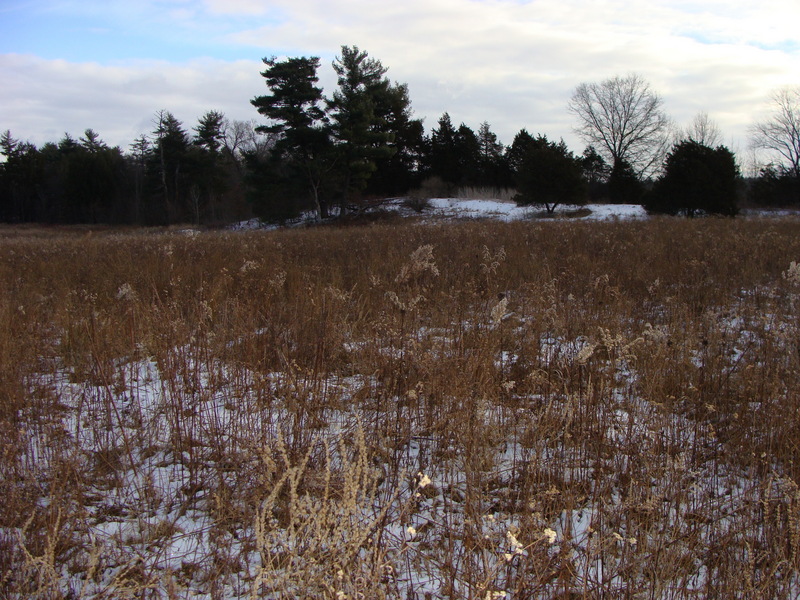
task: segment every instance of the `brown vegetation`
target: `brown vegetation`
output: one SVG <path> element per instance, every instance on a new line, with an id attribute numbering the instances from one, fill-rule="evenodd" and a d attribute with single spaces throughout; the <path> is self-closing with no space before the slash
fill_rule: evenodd
<path id="1" fill-rule="evenodd" d="M 409 224 L 237 233 L 2 230 L 0 239 L 0 596 L 11 598 L 300 598 L 793 598 L 800 589 L 800 420 L 800 267 L 800 238 L 795 220 L 667 220 L 639 222 L 563 222 Z"/>

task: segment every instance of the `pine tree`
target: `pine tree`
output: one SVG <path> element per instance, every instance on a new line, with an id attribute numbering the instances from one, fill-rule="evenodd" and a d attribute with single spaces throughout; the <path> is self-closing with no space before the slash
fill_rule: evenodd
<path id="1" fill-rule="evenodd" d="M 604 197 L 608 192 L 607 185 L 611 170 L 606 162 L 596 150 L 595 147 L 590 145 L 585 148 L 581 160 L 584 176 L 587 182 L 589 190 L 589 197 L 594 201 Z"/>
<path id="2" fill-rule="evenodd" d="M 516 173 L 520 171 L 524 158 L 528 151 L 536 146 L 536 141 L 527 130 L 523 128 L 515 136 L 510 146 L 506 148 L 505 159 L 512 173 Z"/>
<path id="3" fill-rule="evenodd" d="M 563 140 L 558 143 L 549 141 L 546 136 L 540 136 L 534 139 L 520 135 L 518 148 L 520 156 L 517 163 L 516 174 L 518 195 L 514 198 L 519 205 L 531 205 L 544 206 L 548 213 L 553 213 L 556 207 L 561 203 L 582 204 L 586 203 L 586 187 L 580 161 L 567 148 Z"/>
<path id="4" fill-rule="evenodd" d="M 259 126 L 255 129 L 262 133 L 274 134 L 276 139 L 270 164 L 258 161 L 250 166 L 269 172 L 258 175 L 259 179 L 280 180 L 280 186 L 273 190 L 262 190 L 256 200 L 263 216 L 283 219 L 298 213 L 301 208 L 300 189 L 305 188 L 312 201 L 318 219 L 328 215 L 328 206 L 323 194 L 323 187 L 333 168 L 333 160 L 329 125 L 322 106 L 322 89 L 316 86 L 318 79 L 319 57 L 297 57 L 279 61 L 273 57 L 262 59 L 268 68 L 262 73 L 271 94 L 256 97 L 251 102 L 261 114 L 269 120 L 269 124 Z"/>
<path id="5" fill-rule="evenodd" d="M 645 189 L 644 185 L 634 171 L 631 165 L 626 160 L 616 160 L 611 170 L 608 181 L 608 188 L 609 198 L 612 203 L 621 204 L 640 204 L 645 193 Z"/>
<path id="6" fill-rule="evenodd" d="M 225 183 L 225 167 L 223 158 L 220 152 L 224 137 L 223 126 L 225 119 L 224 114 L 214 110 L 206 112 L 198 121 L 198 125 L 194 128 L 195 134 L 191 156 L 192 181 L 190 185 L 191 206 L 196 224 L 208 217 L 213 222 L 218 221 L 217 210 L 218 197 L 223 194 Z"/>
<path id="7" fill-rule="evenodd" d="M 427 176 L 432 177 L 437 177 L 452 187 L 458 186 L 461 180 L 461 167 L 458 152 L 457 132 L 448 113 L 444 113 L 438 121 L 436 128 L 432 130 L 429 140 L 426 160 L 427 164 Z"/>
<path id="8" fill-rule="evenodd" d="M 0 153 L 8 159 L 14 156 L 20 141 L 14 138 L 13 137 L 10 130 L 6 130 L 0 137 Z"/>
<path id="9" fill-rule="evenodd" d="M 375 115 L 378 119 L 376 127 L 391 135 L 388 144 L 392 151 L 389 155 L 383 153 L 375 158 L 376 168 L 368 183 L 368 192 L 387 195 L 393 194 L 401 195 L 417 184 L 422 159 L 424 152 L 424 127 L 422 121 L 414 118 L 407 85 L 403 84 L 393 83 L 376 95 Z"/>
<path id="10" fill-rule="evenodd" d="M 338 77 L 338 88 L 327 103 L 332 121 L 332 130 L 337 143 L 339 169 L 342 174 L 342 190 L 341 211 L 345 212 L 354 195 L 364 189 L 379 160 L 390 157 L 395 151 L 391 144 L 395 135 L 386 128 L 386 101 L 392 85 L 384 76 L 388 69 L 377 59 L 371 58 L 357 47 L 341 46 L 341 55 L 332 65 Z"/>
<path id="11" fill-rule="evenodd" d="M 90 128 L 85 130 L 84 135 L 79 141 L 82 148 L 83 148 L 89 152 L 93 153 L 109 148 L 100 138 L 99 134 Z"/>
<path id="12" fill-rule="evenodd" d="M 130 152 L 128 159 L 133 178 L 133 204 L 129 213 L 128 218 L 137 224 L 142 223 L 143 217 L 142 208 L 145 176 L 147 163 L 152 151 L 152 146 L 149 140 L 145 134 L 141 134 L 130 146 Z"/>
<path id="13" fill-rule="evenodd" d="M 194 144 L 205 149 L 213 155 L 216 155 L 221 147 L 224 136 L 223 132 L 224 114 L 214 110 L 206 112 L 199 120 L 198 124 L 194 129 L 195 133 Z"/>
<path id="14" fill-rule="evenodd" d="M 701 213 L 707 213 L 734 216 L 738 211 L 737 204 L 739 172 L 734 155 L 724 145 L 713 148 L 692 140 L 684 140 L 675 145 L 668 155 L 664 165 L 664 171 L 661 177 L 657 180 L 653 194 L 646 208 L 653 212 L 681 213 L 691 217 Z"/>
<path id="15" fill-rule="evenodd" d="M 480 143 L 476 134 L 470 127 L 462 123 L 456 131 L 455 138 L 455 148 L 456 160 L 458 167 L 458 174 L 455 182 L 460 186 L 470 186 L 481 185 L 481 172 L 482 160 Z"/>
<path id="16" fill-rule="evenodd" d="M 167 222 L 173 222 L 184 217 L 185 213 L 183 204 L 188 191 L 184 189 L 183 170 L 186 166 L 189 138 L 180 121 L 170 111 L 162 110 L 156 114 L 154 121 L 155 127 L 153 133 L 156 165 L 160 186 L 160 190 Z"/>
<path id="17" fill-rule="evenodd" d="M 480 127 L 477 136 L 479 146 L 480 156 L 479 178 L 478 185 L 497 188 L 505 186 L 507 182 L 506 171 L 507 171 L 504 159 L 504 147 L 498 140 L 497 135 L 492 131 L 489 123 L 484 121 Z"/>

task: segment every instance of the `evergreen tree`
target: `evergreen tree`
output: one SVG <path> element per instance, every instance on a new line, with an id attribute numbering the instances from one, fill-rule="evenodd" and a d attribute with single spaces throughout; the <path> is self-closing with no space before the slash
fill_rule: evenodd
<path id="1" fill-rule="evenodd" d="M 367 191 L 375 194 L 392 195 L 400 195 L 419 183 L 420 164 L 424 154 L 424 127 L 421 120 L 413 118 L 407 85 L 394 83 L 376 95 L 376 112 L 378 127 L 390 135 L 389 145 L 392 149 L 391 154 L 383 153 L 375 159 L 376 169 L 369 181 Z"/>
<path id="2" fill-rule="evenodd" d="M 32 208 L 37 222 L 56 223 L 76 222 L 66 197 L 69 189 L 67 182 L 69 160 L 81 151 L 81 147 L 71 135 L 65 134 L 58 144 L 50 142 L 46 143 L 39 148 L 36 155 L 36 163 L 39 169 L 35 185 L 35 191 Z"/>
<path id="3" fill-rule="evenodd" d="M 109 147 L 100 139 L 100 135 L 90 128 L 85 130 L 84 135 L 79 141 L 82 148 L 89 152 L 96 152 L 107 149 Z"/>
<path id="4" fill-rule="evenodd" d="M 611 172 L 609 166 L 593 146 L 589 145 L 584 151 L 581 160 L 584 176 L 587 181 L 590 199 L 597 200 L 605 197 L 608 192 L 607 185 Z"/>
<path id="5" fill-rule="evenodd" d="M 0 141 L 0 150 L 5 157 L 5 162 L 1 163 L 0 177 L 2 181 L 0 188 L 2 195 L 0 202 L 0 211 L 5 222 L 26 222 L 42 220 L 41 210 L 41 182 L 44 175 L 44 161 L 39 151 L 35 145 L 29 142 L 22 142 L 12 137 L 11 132 L 7 130 Z"/>
<path id="6" fill-rule="evenodd" d="M 41 148 L 14 138 L 9 130 L 0 135 L 0 194 L 0 220 L 8 222 L 77 223 L 117 223 L 160 224 L 192 219 L 196 222 L 221 219 L 216 211 L 228 200 L 229 176 L 238 172 L 227 155 L 222 152 L 221 114 L 212 111 L 201 118 L 197 138 L 190 139 L 179 120 L 166 110 L 157 112 L 152 142 L 144 133 L 135 141 L 125 156 L 119 147 L 109 147 L 94 129 L 88 129 L 77 139 L 66 132 L 58 142 L 46 142 Z M 249 217 L 249 207 L 238 204 L 236 213 L 230 211 L 225 215 Z M 239 185 L 236 198 L 244 199 L 243 185 Z"/>
<path id="7" fill-rule="evenodd" d="M 395 136 L 386 126 L 388 111 L 386 106 L 391 84 L 384 76 L 387 70 L 378 59 L 371 58 L 357 47 L 342 46 L 340 55 L 332 65 L 338 77 L 338 88 L 327 103 L 332 123 L 332 129 L 337 145 L 337 153 L 340 157 L 339 169 L 342 174 L 342 190 L 341 213 L 346 212 L 349 204 L 355 200 L 355 196 L 363 190 L 372 174 L 376 170 L 378 161 L 390 157 L 396 150 L 390 145 Z"/>
<path id="8" fill-rule="evenodd" d="M 268 189 L 262 188 L 256 191 L 255 201 L 262 216 L 270 218 L 283 218 L 297 214 L 302 207 L 302 196 L 309 196 L 319 219 L 328 215 L 328 205 L 324 195 L 324 186 L 334 166 L 330 130 L 325 113 L 321 107 L 322 89 L 316 86 L 318 79 L 319 57 L 290 58 L 280 61 L 273 57 L 262 59 L 268 68 L 262 73 L 271 94 L 254 98 L 251 102 L 270 124 L 256 127 L 260 133 L 274 134 L 276 139 L 270 162 L 254 159 L 249 162 L 251 168 L 263 171 L 255 177 L 260 180 L 266 177 L 280 180 Z"/>
<path id="9" fill-rule="evenodd" d="M 758 177 L 750 182 L 748 192 L 748 198 L 752 203 L 762 206 L 785 207 L 797 205 L 800 197 L 800 181 L 794 175 L 793 171 L 770 164 L 761 169 Z"/>
<path id="10" fill-rule="evenodd" d="M 213 110 L 207 112 L 199 119 L 198 124 L 194 129 L 195 133 L 194 142 L 195 145 L 205 149 L 212 155 L 217 155 L 222 145 L 224 136 L 223 129 L 223 125 L 225 118 L 223 113 Z"/>
<path id="11" fill-rule="evenodd" d="M 0 137 L 0 153 L 7 159 L 14 157 L 20 141 L 14 138 L 13 137 L 10 130 L 6 130 Z"/>
<path id="12" fill-rule="evenodd" d="M 130 222 L 137 224 L 143 224 L 143 213 L 144 191 L 146 171 L 148 160 L 152 153 L 152 146 L 149 140 L 145 134 L 141 134 L 130 146 L 130 153 L 127 158 L 133 184 L 132 197 L 133 202 L 129 209 L 127 216 Z"/>
<path id="13" fill-rule="evenodd" d="M 552 214 L 557 206 L 562 203 L 581 204 L 586 203 L 586 185 L 583 175 L 581 162 L 567 148 L 563 140 L 558 143 L 549 141 L 546 136 L 540 136 L 531 142 L 525 137 L 518 136 L 520 145 L 524 144 L 524 149 L 518 148 L 521 152 L 516 173 L 518 195 L 514 199 L 520 205 L 525 206 L 529 205 L 544 206 L 548 213 Z"/>
<path id="14" fill-rule="evenodd" d="M 449 113 L 444 113 L 438 122 L 437 127 L 432 130 L 427 146 L 425 174 L 429 177 L 437 178 L 449 185 L 451 193 L 460 186 L 481 184 L 481 172 L 482 160 L 481 145 L 477 135 L 470 127 L 463 123 L 456 129 L 453 125 Z"/>
<path id="15" fill-rule="evenodd" d="M 675 145 L 667 157 L 662 175 L 657 181 L 652 195 L 646 207 L 650 212 L 663 212 L 671 214 L 685 214 L 691 217 L 701 213 L 719 214 L 729 216 L 735 215 L 738 211 L 737 205 L 738 185 L 740 177 L 734 155 L 724 146 L 713 148 L 691 140 L 685 140 Z"/>
<path id="16" fill-rule="evenodd" d="M 616 160 L 609 176 L 608 185 L 608 191 L 610 202 L 618 204 L 641 204 L 645 191 L 645 187 L 636 174 L 631 166 L 626 160 Z"/>
<path id="17" fill-rule="evenodd" d="M 93 130 L 87 130 L 85 137 L 77 140 L 67 133 L 58 143 L 48 142 L 38 149 L 32 144 L 18 142 L 8 132 L 0 140 L 0 149 L 7 158 L 0 171 L 0 218 L 7 222 L 81 223 L 118 222 L 122 219 L 128 175 L 127 163 L 118 148 L 109 148 Z"/>
<path id="18" fill-rule="evenodd" d="M 457 134 L 448 113 L 444 113 L 438 121 L 437 127 L 433 129 L 429 138 L 426 161 L 427 165 L 426 174 L 430 177 L 437 177 L 454 188 L 460 182 L 461 176 L 456 138 Z"/>
<path id="19" fill-rule="evenodd" d="M 207 112 L 198 120 L 198 124 L 194 129 L 193 150 L 190 154 L 192 161 L 192 181 L 190 187 L 190 194 L 192 210 L 195 223 L 199 223 L 203 220 L 209 219 L 213 222 L 218 222 L 217 212 L 219 199 L 223 194 L 226 186 L 226 166 L 224 158 L 220 151 L 222 147 L 224 138 L 223 126 L 225 118 L 223 113 L 212 110 Z"/>
<path id="20" fill-rule="evenodd" d="M 78 151 L 81 146 L 79 142 L 72 137 L 69 133 L 65 133 L 62 139 L 58 143 L 58 150 L 61 154 L 66 155 Z"/>
<path id="21" fill-rule="evenodd" d="M 187 213 L 185 204 L 188 197 L 188 186 L 184 186 L 184 170 L 187 166 L 187 157 L 189 146 L 189 137 L 182 124 L 170 111 L 162 110 L 156 114 L 155 121 L 156 128 L 153 132 L 154 139 L 153 172 L 158 174 L 158 189 L 163 208 L 163 218 L 168 222 L 174 222 L 186 217 Z"/>
<path id="22" fill-rule="evenodd" d="M 537 141 L 523 127 L 515 136 L 510 146 L 506 148 L 505 157 L 506 162 L 513 175 L 518 173 L 522 168 L 524 158 L 528 152 L 530 150 L 537 146 Z"/>
<path id="23" fill-rule="evenodd" d="M 481 185 L 481 169 L 482 163 L 481 146 L 477 136 L 473 130 L 465 124 L 463 122 L 456 131 L 454 142 L 455 147 L 456 161 L 458 166 L 457 177 L 455 181 L 459 186 L 470 186 Z"/>
<path id="24" fill-rule="evenodd" d="M 504 147 L 498 140 L 497 135 L 492 131 L 489 123 L 485 121 L 480 126 L 477 136 L 480 156 L 479 177 L 478 185 L 488 187 L 499 188 L 508 185 L 507 168 L 504 158 Z"/>
<path id="25" fill-rule="evenodd" d="M 123 218 L 121 204 L 127 171 L 124 158 L 118 148 L 109 148 L 95 133 L 90 144 L 81 144 L 81 148 L 67 154 L 62 158 L 60 168 L 61 175 L 62 205 L 58 221 L 71 223 L 86 223 L 117 222 Z"/>

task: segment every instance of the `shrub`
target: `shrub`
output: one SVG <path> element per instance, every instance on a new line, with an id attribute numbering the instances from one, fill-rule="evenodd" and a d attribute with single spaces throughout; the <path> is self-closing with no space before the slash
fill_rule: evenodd
<path id="1" fill-rule="evenodd" d="M 544 206 L 548 213 L 552 213 L 559 204 L 584 204 L 586 200 L 586 183 L 581 162 L 567 148 L 563 140 L 559 143 L 551 142 L 543 135 L 530 142 L 524 149 L 516 175 L 518 195 L 513 199 L 521 206 Z"/>
<path id="2" fill-rule="evenodd" d="M 639 179 L 631 167 L 625 160 L 617 161 L 611 171 L 608 183 L 608 191 L 610 199 L 613 203 L 620 204 L 640 204 L 645 192 L 644 184 Z"/>
<path id="3" fill-rule="evenodd" d="M 664 172 L 657 181 L 652 195 L 647 204 L 647 211 L 672 214 L 684 214 L 690 217 L 700 213 L 708 213 L 732 216 L 738 213 L 737 201 L 739 177 L 739 171 L 733 154 L 724 146 L 720 146 L 715 149 L 692 140 L 687 140 L 675 145 L 665 161 Z"/>
<path id="4" fill-rule="evenodd" d="M 445 182 L 439 176 L 432 176 L 422 181 L 419 188 L 411 191 L 404 201 L 403 205 L 419 213 L 422 212 L 430 207 L 430 199 L 434 198 L 451 196 L 453 191 L 451 185 Z"/>

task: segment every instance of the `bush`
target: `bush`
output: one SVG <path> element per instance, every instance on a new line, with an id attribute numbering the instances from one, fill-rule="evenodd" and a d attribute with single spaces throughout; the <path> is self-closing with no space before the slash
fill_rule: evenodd
<path id="1" fill-rule="evenodd" d="M 625 160 L 616 162 L 611 172 L 608 183 L 608 191 L 611 202 L 617 204 L 641 204 L 645 190 L 644 185 L 635 174 L 632 168 Z"/>
<path id="2" fill-rule="evenodd" d="M 566 147 L 563 141 L 557 144 L 547 140 L 546 136 L 540 136 L 525 149 L 516 176 L 518 193 L 514 199 L 518 205 L 525 206 L 532 205 L 545 207 L 548 213 L 552 213 L 560 203 L 576 204 L 586 204 L 586 186 L 581 163 Z"/>
<path id="3" fill-rule="evenodd" d="M 787 171 L 781 169 L 777 169 L 771 164 L 761 169 L 759 177 L 750 182 L 747 197 L 750 202 L 759 206 L 780 207 L 795 206 L 800 203 L 800 180 Z"/>
<path id="4" fill-rule="evenodd" d="M 451 185 L 445 182 L 439 176 L 434 176 L 424 179 L 419 187 L 410 192 L 403 203 L 404 206 L 413 210 L 419 214 L 430 207 L 430 199 L 437 197 L 448 197 L 452 195 L 452 190 Z"/>
<path id="5" fill-rule="evenodd" d="M 646 205 L 647 211 L 671 214 L 684 214 L 691 217 L 701 213 L 719 214 L 729 216 L 737 215 L 737 189 L 740 177 L 733 153 L 724 146 L 719 146 L 715 149 L 688 139 L 675 145 L 665 161 L 664 174 L 657 180 L 653 192 Z"/>

